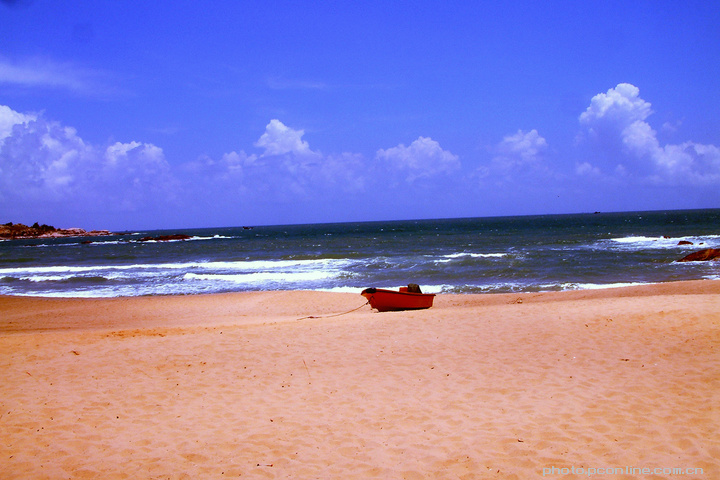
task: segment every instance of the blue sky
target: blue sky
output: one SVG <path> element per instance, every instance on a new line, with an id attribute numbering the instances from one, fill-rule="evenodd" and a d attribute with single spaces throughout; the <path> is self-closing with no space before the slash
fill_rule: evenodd
<path id="1" fill-rule="evenodd" d="M 708 1 L 379 2 L 101 1 L 0 0 L 0 222 L 45 223 L 68 227 L 124 229 L 173 228 L 373 220 L 720 207 L 720 8 Z"/>

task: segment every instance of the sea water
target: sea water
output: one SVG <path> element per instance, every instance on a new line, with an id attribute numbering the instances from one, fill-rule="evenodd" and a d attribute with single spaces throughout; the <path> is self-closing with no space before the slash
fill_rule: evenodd
<path id="1" fill-rule="evenodd" d="M 425 293 L 483 293 L 551 291 L 598 288 L 683 280 L 720 278 L 720 262 L 676 262 L 685 255 L 704 248 L 720 248 L 720 209 L 705 210 L 583 214 L 348 223 L 144 231 L 106 237 L 17 240 L 0 242 L 0 294 L 66 297 L 104 297 L 272 290 L 312 290 L 358 292 L 367 287 L 394 288 L 411 283 L 419 283 Z M 189 240 L 140 242 L 141 237 L 180 233 L 192 236 Z M 692 244 L 679 245 L 682 240 Z"/>

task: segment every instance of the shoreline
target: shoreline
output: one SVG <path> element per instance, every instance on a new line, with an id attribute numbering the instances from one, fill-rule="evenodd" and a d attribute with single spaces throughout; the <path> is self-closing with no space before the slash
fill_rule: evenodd
<path id="1" fill-rule="evenodd" d="M 217 293 L 232 291 L 268 291 L 276 289 L 347 291 L 369 287 L 397 288 L 411 282 L 420 284 L 427 293 L 466 293 L 473 294 L 619 287 L 634 284 L 699 279 L 719 279 L 716 262 L 708 261 L 688 263 L 678 261 L 699 251 L 720 247 L 720 236 L 716 232 L 720 209 L 710 211 L 684 212 L 664 211 L 646 214 L 610 214 L 589 218 L 584 215 L 453 219 L 410 221 L 388 221 L 348 224 L 319 224 L 259 227 L 254 231 L 238 227 L 193 229 L 185 231 L 153 230 L 100 239 L 29 240 L 3 244 L 3 266 L 0 270 L 0 293 L 16 295 L 99 297 Z M 187 240 L 171 240 L 177 235 Z"/>
<path id="2" fill-rule="evenodd" d="M 508 294 L 439 294 L 429 310 L 377 313 L 368 306 L 340 315 L 366 302 L 359 294 L 291 291 L 88 299 L 0 296 L 0 361 L 5 379 L 0 385 L 0 468 L 10 478 L 444 478 L 539 479 L 545 472 L 567 468 L 701 468 L 704 474 L 683 478 L 712 478 L 720 474 L 720 419 L 717 408 L 720 381 L 720 280 L 698 280 L 596 290 Z"/>
<path id="3" fill-rule="evenodd" d="M 55 297 L 12 295 L 0 295 L 0 309 L 4 314 L 0 322 L 0 334 L 27 329 L 34 331 L 51 331 L 113 328 L 124 324 L 136 327 L 155 324 L 165 326 L 176 324 L 180 326 L 203 325 L 234 324 L 234 310 L 215 311 L 213 320 L 192 321 L 211 309 L 213 304 L 220 302 L 237 301 L 237 308 L 266 304 L 261 312 L 252 312 L 257 319 L 267 316 L 307 316 L 320 317 L 337 314 L 362 305 L 367 301 L 360 296 L 361 289 L 356 293 L 307 290 L 285 290 L 155 295 L 116 297 Z M 720 294 L 720 280 L 684 280 L 679 281 L 604 288 L 557 291 L 504 293 L 437 294 L 435 304 L 429 311 L 458 305 L 475 306 L 485 306 L 516 302 L 553 302 L 664 295 Z M 112 313 L 113 317 L 85 318 L 84 322 L 80 320 L 83 315 L 89 315 L 97 309 Z M 137 320 L 147 308 L 154 308 L 152 315 L 144 315 L 142 321 Z M 44 323 L 49 317 L 47 311 L 55 312 L 55 321 Z M 74 322 L 58 322 L 56 318 L 65 316 Z M 270 306 L 275 299 L 281 299 L 282 303 L 272 306 L 277 311 L 272 311 Z M 41 306 L 41 316 L 36 317 L 35 306 Z M 157 321 L 152 320 L 159 313 L 163 318 Z M 175 319 L 169 324 L 167 318 L 173 315 Z M 240 317 L 248 317 L 250 313 L 241 313 Z M 371 311 L 369 304 L 364 311 Z M 27 322 L 21 327 L 19 322 Z"/>

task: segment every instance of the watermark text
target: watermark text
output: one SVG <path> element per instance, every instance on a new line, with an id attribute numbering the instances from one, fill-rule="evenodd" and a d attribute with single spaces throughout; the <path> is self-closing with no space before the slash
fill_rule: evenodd
<path id="1" fill-rule="evenodd" d="M 688 468 L 678 467 L 636 467 L 632 466 L 616 467 L 578 467 L 574 466 L 566 467 L 560 467 L 553 466 L 542 469 L 542 476 L 555 475 L 584 475 L 588 476 L 603 475 L 617 475 L 621 474 L 630 475 L 702 475 L 705 473 L 702 468 L 686 467 Z"/>

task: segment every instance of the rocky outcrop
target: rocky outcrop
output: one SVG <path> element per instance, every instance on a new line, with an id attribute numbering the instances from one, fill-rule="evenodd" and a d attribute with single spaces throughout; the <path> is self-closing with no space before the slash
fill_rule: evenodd
<path id="1" fill-rule="evenodd" d="M 692 253 L 686 256 L 679 260 L 679 262 L 700 261 L 710 261 L 708 260 L 720 261 L 720 249 L 709 248 Z"/>
<path id="2" fill-rule="evenodd" d="M 182 240 L 186 240 L 192 238 L 191 236 L 183 234 L 174 234 L 170 235 L 163 235 L 155 237 L 149 236 L 140 238 L 138 241 L 142 242 L 153 241 L 161 241 Z"/>
<path id="3" fill-rule="evenodd" d="M 87 231 L 81 228 L 60 229 L 44 224 L 40 226 L 37 222 L 31 226 L 27 226 L 23 224 L 15 224 L 12 222 L 0 225 L 0 239 L 21 239 L 44 238 L 75 237 L 86 237 L 115 235 L 107 230 L 97 230 Z"/>
<path id="4" fill-rule="evenodd" d="M 693 243 L 689 241 L 685 240 L 680 240 L 677 245 L 679 246 L 684 245 L 693 245 Z"/>

